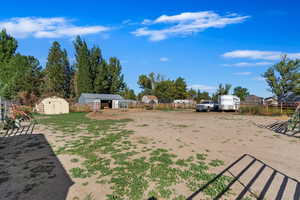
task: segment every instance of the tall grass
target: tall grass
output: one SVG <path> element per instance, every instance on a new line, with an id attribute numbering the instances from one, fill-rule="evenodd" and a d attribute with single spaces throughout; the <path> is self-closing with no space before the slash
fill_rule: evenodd
<path id="1" fill-rule="evenodd" d="M 259 115 L 270 116 L 274 116 L 287 115 L 289 116 L 293 114 L 295 110 L 294 108 L 289 107 L 285 107 L 281 109 L 280 107 L 275 107 L 257 106 L 241 106 L 239 112 L 242 114 Z"/>

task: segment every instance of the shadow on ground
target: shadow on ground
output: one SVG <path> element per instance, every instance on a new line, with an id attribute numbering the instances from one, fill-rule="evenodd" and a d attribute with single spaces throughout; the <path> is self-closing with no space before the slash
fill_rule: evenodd
<path id="1" fill-rule="evenodd" d="M 222 198 L 231 188 L 233 186 L 236 184 L 240 185 L 239 193 L 237 193 L 235 197 L 229 197 L 236 200 L 251 199 L 257 199 L 261 200 L 268 199 L 274 199 L 279 200 L 283 199 L 300 200 L 300 182 L 294 178 L 290 177 L 282 172 L 279 171 L 268 165 L 262 161 L 249 154 L 245 154 L 235 161 L 220 173 L 213 179 L 204 185 L 197 191 L 192 194 L 187 200 L 199 199 L 196 197 L 209 187 L 212 183 L 216 181 L 223 175 L 227 173 L 232 176 L 232 181 L 219 193 L 212 199 L 216 200 Z M 251 198 L 245 198 L 250 196 Z"/>
<path id="2" fill-rule="evenodd" d="M 69 189 L 73 183 L 72 181 L 54 153 L 44 135 L 40 134 L 33 134 L 31 135 L 19 135 L 11 137 L 5 137 L 7 138 L 0 137 L 0 200 L 22 200 L 26 199 L 33 200 L 65 200 Z"/>

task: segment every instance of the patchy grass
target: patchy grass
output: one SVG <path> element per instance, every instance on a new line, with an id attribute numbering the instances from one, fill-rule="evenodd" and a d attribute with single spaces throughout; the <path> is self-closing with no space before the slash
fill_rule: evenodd
<path id="1" fill-rule="evenodd" d="M 56 149 L 56 154 L 67 154 L 82 157 L 84 161 L 80 162 L 80 167 L 75 167 L 70 170 L 70 174 L 74 178 L 87 179 L 92 176 L 97 178 L 96 184 L 110 184 L 112 192 L 106 196 L 108 200 L 119 200 L 123 199 L 138 200 L 151 197 L 180 200 L 185 198 L 182 194 L 178 194 L 174 188 L 176 185 L 181 184 L 193 192 L 200 188 L 203 184 L 212 179 L 216 175 L 208 172 L 209 166 L 216 166 L 224 163 L 219 160 L 212 161 L 207 165 L 205 161 L 207 156 L 206 154 L 199 154 L 193 155 L 186 159 L 180 158 L 175 154 L 166 149 L 153 147 L 148 149 L 148 142 L 131 140 L 130 136 L 135 133 L 129 130 L 125 130 L 122 126 L 130 120 L 93 120 L 85 117 L 85 113 L 72 113 L 67 115 L 56 115 L 40 119 L 40 123 L 47 125 L 60 131 L 65 135 L 72 134 L 75 138 L 66 140 L 64 144 Z M 224 189 L 226 185 L 230 180 L 228 176 L 222 176 L 203 192 L 212 199 L 219 192 Z"/>
<path id="2" fill-rule="evenodd" d="M 216 159 L 214 160 L 213 160 L 208 164 L 211 166 L 216 167 L 221 166 L 225 164 L 224 161 Z"/>

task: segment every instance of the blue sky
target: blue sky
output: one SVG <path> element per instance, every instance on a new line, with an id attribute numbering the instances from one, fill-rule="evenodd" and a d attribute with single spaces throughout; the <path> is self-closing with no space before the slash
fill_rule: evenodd
<path id="1" fill-rule="evenodd" d="M 74 58 L 72 41 L 78 33 L 87 41 L 90 46 L 95 45 L 101 47 L 104 57 L 117 56 L 121 61 L 126 81 L 130 87 L 138 91 L 137 79 L 140 74 L 154 72 L 161 73 L 167 78 L 173 79 L 179 76 L 185 78 L 189 86 L 210 92 L 214 92 L 219 83 L 230 83 L 234 86 L 241 86 L 249 88 L 250 93 L 265 97 L 269 96 L 266 83 L 260 76 L 268 67 L 277 62 L 281 54 L 286 53 L 292 58 L 300 58 L 300 24 L 299 1 L 235 0 L 237 1 L 222 0 L 185 0 L 143 1 L 139 0 L 81 1 L 34 1 L 29 0 L 25 2 L 10 0 L 1 3 L 0 28 L 4 28 L 19 40 L 19 53 L 36 56 L 44 66 L 49 48 L 53 41 L 59 41 L 63 47 L 68 50 L 71 62 Z"/>

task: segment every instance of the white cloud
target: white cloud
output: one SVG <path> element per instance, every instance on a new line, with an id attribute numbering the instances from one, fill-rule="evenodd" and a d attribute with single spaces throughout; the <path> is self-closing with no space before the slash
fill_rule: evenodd
<path id="1" fill-rule="evenodd" d="M 292 59 L 300 58 L 300 53 L 289 53 L 278 51 L 269 51 L 251 50 L 235 50 L 237 51 L 233 51 L 225 53 L 221 56 L 228 58 L 244 58 L 253 59 L 272 60 L 278 60 L 280 59 L 282 55 L 287 54 L 288 57 Z"/>
<path id="2" fill-rule="evenodd" d="M 202 90 L 209 91 L 218 89 L 214 86 L 210 86 L 198 84 L 196 84 L 188 86 L 189 89 L 192 89 L 190 88 L 198 90 L 199 89 L 200 90 Z"/>
<path id="3" fill-rule="evenodd" d="M 250 72 L 237 72 L 232 74 L 236 75 L 240 75 L 245 76 L 253 74 Z"/>
<path id="4" fill-rule="evenodd" d="M 148 36 L 151 41 L 157 41 L 166 39 L 171 36 L 186 35 L 203 31 L 209 28 L 222 28 L 230 24 L 240 23 L 246 20 L 250 16 L 239 16 L 235 13 L 222 16 L 212 11 L 203 11 L 201 12 L 188 12 L 182 13 L 178 15 L 169 16 L 167 15 L 163 15 L 154 20 L 145 19 L 142 23 L 144 25 L 169 24 L 168 28 L 160 29 L 150 29 L 147 27 L 143 27 L 136 30 L 131 33 L 137 36 Z"/>
<path id="5" fill-rule="evenodd" d="M 260 76 L 256 77 L 254 77 L 253 80 L 260 81 L 265 81 L 265 78 Z"/>
<path id="6" fill-rule="evenodd" d="M 77 35 L 81 35 L 94 34 L 110 30 L 110 27 L 100 26 L 77 26 L 72 23 L 72 20 L 61 17 L 47 18 L 27 17 L 22 18 L 13 18 L 2 21 L 0 21 L 0 29 L 6 28 L 7 32 L 18 38 L 24 38 L 32 36 L 38 38 L 50 38 L 69 37 L 73 37 Z"/>
<path id="7" fill-rule="evenodd" d="M 275 63 L 269 62 L 238 62 L 240 63 L 227 64 L 223 64 L 223 66 L 232 67 L 245 67 L 260 66 L 265 66 L 272 65 Z"/>
<path id="8" fill-rule="evenodd" d="M 161 57 L 160 60 L 162 62 L 168 62 L 170 60 L 166 57 Z"/>

